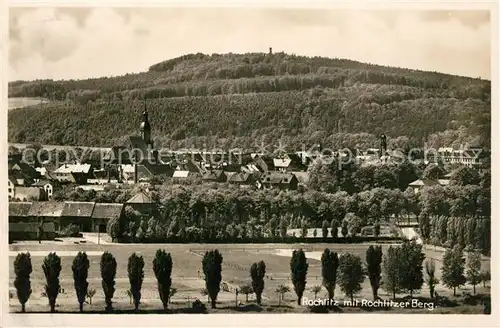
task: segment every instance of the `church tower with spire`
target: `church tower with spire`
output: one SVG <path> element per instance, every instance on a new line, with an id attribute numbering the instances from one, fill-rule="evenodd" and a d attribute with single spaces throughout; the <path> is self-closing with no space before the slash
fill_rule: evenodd
<path id="1" fill-rule="evenodd" d="M 140 125 L 141 136 L 145 143 L 148 147 L 149 149 L 153 149 L 153 142 L 151 138 L 151 127 L 148 118 L 148 114 L 146 106 L 146 100 L 145 98 L 144 103 L 143 120 L 141 124 Z"/>

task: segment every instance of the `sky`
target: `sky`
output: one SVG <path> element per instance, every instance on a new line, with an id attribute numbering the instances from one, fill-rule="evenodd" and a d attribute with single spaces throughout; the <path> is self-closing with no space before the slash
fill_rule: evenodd
<path id="1" fill-rule="evenodd" d="M 271 46 L 275 52 L 282 51 L 299 55 L 343 58 L 376 64 L 402 67 L 490 79 L 490 16 L 488 11 L 419 11 L 383 10 L 298 9 L 201 8 L 11 8 L 9 18 L 9 80 L 60 79 L 76 79 L 120 75 L 145 71 L 153 64 L 189 53 L 225 53 L 268 52 Z"/>

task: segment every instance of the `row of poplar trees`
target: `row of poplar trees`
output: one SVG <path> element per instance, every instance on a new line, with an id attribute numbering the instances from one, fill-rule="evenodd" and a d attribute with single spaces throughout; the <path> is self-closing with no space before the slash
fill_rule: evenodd
<path id="1" fill-rule="evenodd" d="M 170 298 L 173 294 L 172 281 L 171 277 L 173 264 L 171 254 L 160 248 L 156 253 L 153 262 L 153 271 L 157 280 L 158 292 L 164 308 L 168 308 Z M 216 308 L 216 302 L 222 279 L 222 256 L 217 249 L 205 253 L 202 262 L 203 271 L 205 276 L 206 290 L 211 300 L 212 307 Z M 30 253 L 18 253 L 14 262 L 15 274 L 16 275 L 14 284 L 23 313 L 32 292 L 30 278 L 32 267 Z M 48 299 L 51 312 L 55 312 L 57 295 L 61 292 L 60 278 L 61 258 L 54 252 L 47 255 L 42 265 L 46 280 L 44 292 Z M 72 261 L 72 268 L 74 284 L 80 311 L 83 312 L 83 306 L 87 297 L 91 298 L 93 294 L 89 293 L 89 285 L 87 281 L 90 263 L 86 252 L 79 252 Z M 112 302 L 115 290 L 115 280 L 117 268 L 117 261 L 111 253 L 106 252 L 101 256 L 100 269 L 107 312 L 113 311 Z M 128 276 L 130 284 L 129 292 L 134 304 L 134 309 L 138 310 L 141 297 L 141 290 L 144 277 L 144 258 L 133 252 L 128 259 Z M 249 273 L 252 279 L 252 290 L 256 294 L 259 305 L 264 287 L 265 263 L 261 261 L 252 265 Z"/>
<path id="2" fill-rule="evenodd" d="M 421 245 L 412 240 L 396 247 L 390 246 L 384 255 L 381 246 L 369 246 L 366 252 L 366 263 L 363 265 L 361 258 L 349 253 L 339 255 L 329 249 L 325 249 L 321 258 L 323 286 L 327 291 L 329 299 L 334 299 L 336 284 L 354 302 L 354 295 L 362 290 L 362 284 L 367 277 L 370 282 L 374 301 L 379 299 L 378 291 L 381 286 L 395 298 L 397 293 L 408 292 L 412 295 L 416 291 L 420 290 L 425 282 L 429 287 L 431 299 L 435 297 L 434 288 L 439 282 L 435 275 L 435 266 L 432 259 L 425 263 L 425 277 L 423 264 L 425 257 Z M 456 292 L 456 288 L 468 282 L 475 288 L 477 284 L 491 280 L 488 272 L 481 272 L 481 254 L 476 252 L 470 252 L 467 263 L 467 269 L 465 273 L 465 260 L 462 249 L 457 246 L 446 251 L 443 258 L 442 281 L 444 285 Z M 205 252 L 202 263 L 206 289 L 212 308 L 216 308 L 216 303 L 222 280 L 222 267 L 223 257 L 217 249 Z M 157 280 L 158 292 L 164 308 L 168 308 L 169 300 L 172 295 L 172 256 L 164 250 L 158 249 L 153 260 L 153 270 Z M 25 312 L 25 305 L 31 294 L 30 275 L 32 271 L 30 253 L 19 253 L 14 263 L 16 277 L 14 283 L 23 312 Z M 61 288 L 59 278 L 61 267 L 60 257 L 51 252 L 44 260 L 42 267 L 46 278 L 45 293 L 48 298 L 51 312 L 55 312 L 56 300 Z M 304 250 L 293 250 L 290 262 L 291 278 L 294 290 L 298 298 L 296 302 L 300 305 L 307 283 L 308 263 Z M 72 267 L 75 289 L 81 313 L 88 293 L 88 278 L 89 260 L 85 252 L 79 252 L 73 260 Z M 115 290 L 115 281 L 117 262 L 111 253 L 106 252 L 101 256 L 100 267 L 103 291 L 105 296 L 106 311 L 112 312 L 112 301 Z M 144 276 L 144 258 L 134 253 L 128 258 L 128 276 L 130 284 L 130 293 L 134 303 L 134 309 L 138 310 L 141 297 L 141 289 Z M 252 292 L 256 294 L 256 301 L 260 306 L 264 287 L 264 279 L 266 272 L 266 264 L 261 261 L 250 266 L 250 275 L 252 282 Z M 286 286 L 281 285 L 276 291 L 282 295 L 289 290 Z M 320 291 L 316 288 L 315 295 Z"/>

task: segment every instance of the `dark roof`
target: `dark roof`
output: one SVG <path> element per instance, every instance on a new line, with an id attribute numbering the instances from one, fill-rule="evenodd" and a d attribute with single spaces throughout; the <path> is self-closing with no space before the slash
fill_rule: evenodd
<path id="1" fill-rule="evenodd" d="M 261 160 L 268 166 L 268 169 L 272 169 L 274 167 L 274 163 L 273 158 L 265 155 L 258 155 L 253 159 L 256 161 L 260 159 Z"/>
<path id="2" fill-rule="evenodd" d="M 15 171 L 19 171 L 23 173 L 25 175 L 32 178 L 36 178 L 40 176 L 40 173 L 32 166 L 24 162 L 20 161 L 19 161 L 10 166 L 9 164 L 9 170 Z"/>
<path id="3" fill-rule="evenodd" d="M 307 165 L 303 163 L 301 156 L 297 155 L 299 154 L 292 153 L 287 154 L 287 157 L 290 158 L 291 162 L 290 166 L 295 169 L 301 170 L 307 170 L 308 166 Z"/>
<path id="4" fill-rule="evenodd" d="M 131 164 L 131 156 L 130 152 L 128 148 L 124 146 L 114 146 L 102 159 L 106 162 L 117 164 Z"/>
<path id="5" fill-rule="evenodd" d="M 94 209 L 95 203 L 93 202 L 72 202 L 68 201 L 64 203 L 64 207 L 61 216 L 76 217 L 91 217 L 92 214 Z"/>
<path id="6" fill-rule="evenodd" d="M 64 202 L 56 202 L 48 201 L 50 202 L 43 201 L 41 202 L 33 202 L 29 212 L 29 216 L 44 217 L 60 217 L 64 207 Z"/>
<path id="7" fill-rule="evenodd" d="M 160 176 L 158 175 L 172 177 L 174 170 L 170 165 L 166 164 L 146 164 L 146 166 L 151 173 L 156 176 Z"/>
<path id="8" fill-rule="evenodd" d="M 124 206 L 123 204 L 107 203 L 96 203 L 92 214 L 92 218 L 101 219 L 106 219 L 119 218 L 122 212 Z"/>
<path id="9" fill-rule="evenodd" d="M 221 178 L 221 177 L 226 174 L 221 170 L 210 170 L 212 171 L 208 171 L 203 175 L 202 179 L 205 180 L 217 180 Z"/>
<path id="10" fill-rule="evenodd" d="M 47 184 L 51 184 L 51 182 L 47 180 L 43 179 L 40 180 L 32 185 L 33 186 L 37 186 L 42 187 L 46 185 Z"/>
<path id="11" fill-rule="evenodd" d="M 32 202 L 9 202 L 9 216 L 14 217 L 27 217 L 29 212 L 32 205 Z"/>
<path id="12" fill-rule="evenodd" d="M 139 192 L 127 201 L 127 203 L 142 204 L 152 204 L 154 203 L 149 195 L 142 191 L 139 191 Z"/>
<path id="13" fill-rule="evenodd" d="M 147 150 L 148 148 L 147 144 L 145 142 L 141 136 L 129 135 L 131 136 L 128 136 L 127 140 L 129 144 L 129 147 L 133 148 L 131 149 L 136 149 Z"/>
<path id="14" fill-rule="evenodd" d="M 230 176 L 229 181 L 229 182 L 234 183 L 251 183 L 257 179 L 259 175 L 258 174 L 254 174 L 239 172 L 241 173 L 235 173 Z"/>

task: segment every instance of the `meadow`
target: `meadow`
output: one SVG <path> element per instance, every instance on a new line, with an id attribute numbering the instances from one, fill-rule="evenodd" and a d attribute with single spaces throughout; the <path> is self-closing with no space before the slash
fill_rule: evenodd
<path id="1" fill-rule="evenodd" d="M 205 251 L 217 248 L 223 256 L 223 264 L 222 277 L 227 286 L 227 291 L 221 290 L 218 296 L 218 309 L 211 309 L 207 306 L 209 312 L 221 313 L 235 311 L 270 312 L 310 312 L 306 306 L 297 305 L 297 300 L 290 277 L 290 257 L 293 249 L 305 249 L 309 265 L 305 297 L 309 299 L 315 298 L 310 288 L 317 285 L 321 286 L 321 254 L 325 247 L 340 253 L 348 252 L 361 257 L 364 263 L 366 249 L 371 244 L 237 244 L 111 244 L 107 245 L 85 244 L 55 244 L 54 242 L 26 243 L 9 245 L 9 263 L 10 289 L 14 295 L 10 300 L 10 312 L 19 312 L 21 307 L 15 295 L 13 261 L 17 253 L 29 251 L 32 259 L 33 272 L 31 275 L 32 293 L 27 305 L 27 312 L 49 312 L 48 299 L 42 295 L 45 279 L 42 269 L 43 258 L 51 251 L 56 251 L 62 260 L 61 285 L 64 291 L 57 298 L 57 312 L 78 312 L 78 305 L 73 284 L 71 265 L 73 259 L 78 251 L 86 251 L 90 261 L 89 276 L 89 288 L 95 289 L 96 293 L 90 304 L 84 304 L 85 313 L 100 313 L 104 311 L 104 295 L 102 291 L 99 262 L 101 254 L 105 251 L 112 253 L 117 260 L 116 289 L 113 300 L 115 312 L 134 312 L 127 293 L 129 286 L 127 274 L 127 259 L 134 251 L 144 256 L 145 264 L 140 310 L 147 313 L 163 311 L 156 288 L 156 281 L 152 268 L 152 262 L 157 249 L 162 248 L 171 253 L 173 260 L 172 282 L 177 292 L 172 298 L 169 312 L 182 312 L 190 307 L 192 302 L 197 299 L 208 305 L 207 296 L 202 296 L 201 291 L 205 286 L 201 264 L 202 257 Z M 483 313 L 483 306 L 479 303 L 482 296 L 490 294 L 489 287 L 476 286 L 478 296 L 472 296 L 472 286 L 467 285 L 458 290 L 456 298 L 445 286 L 439 285 L 436 290 L 440 296 L 446 296 L 448 306 L 438 307 L 431 311 L 427 309 L 377 309 L 394 313 Z M 238 295 L 238 302 L 242 302 L 244 306 L 237 306 L 235 289 L 251 281 L 249 271 L 251 264 L 263 260 L 266 264 L 266 275 L 262 306 L 250 305 L 254 300 L 254 295 L 250 295 L 247 303 L 245 295 Z M 440 277 L 442 252 L 426 246 L 425 251 L 426 259 L 431 258 L 435 259 L 437 276 Z M 362 291 L 354 298 L 372 300 L 370 281 L 365 278 Z M 280 283 L 289 286 L 290 292 L 285 294 L 284 300 L 279 302 L 275 289 Z M 425 283 L 423 288 L 412 296 L 424 300 L 430 296 Z M 343 307 L 338 311 L 347 312 L 371 311 L 378 310 L 356 307 Z M 335 299 L 341 302 L 348 299 L 336 286 Z M 393 297 L 381 288 L 378 295 L 385 300 L 389 300 Z M 482 262 L 482 270 L 490 270 L 490 261 L 486 257 Z M 326 293 L 324 289 L 316 296 L 326 298 Z M 407 294 L 398 294 L 397 298 L 405 298 Z M 382 245 L 384 252 L 389 245 Z"/>

